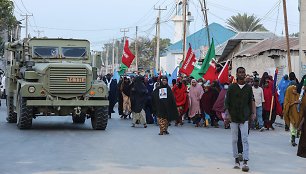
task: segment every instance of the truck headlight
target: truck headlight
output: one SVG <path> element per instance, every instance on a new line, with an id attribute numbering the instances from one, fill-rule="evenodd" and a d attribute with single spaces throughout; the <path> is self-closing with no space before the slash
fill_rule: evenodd
<path id="1" fill-rule="evenodd" d="M 30 86 L 28 89 L 29 93 L 34 93 L 36 89 L 35 88 L 34 86 Z"/>
<path id="2" fill-rule="evenodd" d="M 103 93 L 104 92 L 104 88 L 103 87 L 99 87 L 98 90 L 99 93 Z"/>

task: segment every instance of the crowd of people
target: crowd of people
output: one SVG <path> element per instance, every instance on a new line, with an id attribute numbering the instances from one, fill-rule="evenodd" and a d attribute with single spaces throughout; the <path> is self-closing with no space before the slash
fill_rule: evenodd
<path id="1" fill-rule="evenodd" d="M 152 77 L 138 75 L 134 77 L 122 76 L 118 82 L 108 74 L 102 78 L 109 88 L 109 119 L 114 112 L 114 106 L 118 101 L 118 110 L 119 114 L 122 119 L 132 119 L 132 127 L 140 125 L 147 129 L 147 124 L 154 124 L 159 125 L 160 129 L 159 135 L 169 135 L 168 126 L 174 123 L 175 126 L 182 126 L 187 122 L 192 124 L 196 127 L 210 127 L 219 128 L 222 124 L 225 129 L 231 129 L 232 134 L 233 152 L 235 160 L 235 168 L 240 168 L 239 161 L 243 161 L 242 170 L 248 171 L 247 161 L 249 160 L 248 153 L 248 135 L 250 130 L 257 130 L 261 132 L 268 130 L 275 130 L 274 125 L 277 115 L 285 119 L 285 131 L 290 131 L 290 141 L 292 146 L 297 146 L 296 138 L 300 138 L 298 152 L 298 156 L 306 157 L 306 130 L 304 122 L 306 115 L 306 97 L 303 97 L 303 93 L 306 88 L 306 74 L 299 83 L 293 71 L 288 75 L 284 75 L 277 85 L 275 79 L 266 72 L 259 78 L 256 71 L 251 75 L 246 75 L 243 67 L 237 68 L 236 77 L 230 76 L 228 82 L 221 84 L 217 81 L 207 81 L 203 79 L 196 80 L 191 77 L 186 77 L 180 76 L 169 84 L 166 76 Z"/>

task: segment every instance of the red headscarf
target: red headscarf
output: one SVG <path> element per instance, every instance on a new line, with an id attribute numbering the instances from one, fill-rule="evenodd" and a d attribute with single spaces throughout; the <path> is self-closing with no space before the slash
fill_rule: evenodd
<path id="1" fill-rule="evenodd" d="M 272 95 L 273 82 L 272 80 L 268 80 L 268 86 L 263 88 L 265 102 L 263 108 L 266 111 L 270 111 L 271 109 L 272 97 L 273 93 Z M 282 108 L 280 104 L 278 99 L 278 95 L 277 92 L 275 92 L 274 97 L 273 105 L 272 109 L 276 109 L 276 114 L 282 116 Z"/>
<path id="2" fill-rule="evenodd" d="M 179 88 L 176 83 L 175 85 L 174 85 L 172 89 L 172 91 L 174 95 L 176 101 L 176 105 L 179 106 L 184 106 L 186 102 L 187 98 L 187 87 L 182 83 L 181 87 Z M 180 81 L 180 79 L 176 79 L 179 81 Z"/>

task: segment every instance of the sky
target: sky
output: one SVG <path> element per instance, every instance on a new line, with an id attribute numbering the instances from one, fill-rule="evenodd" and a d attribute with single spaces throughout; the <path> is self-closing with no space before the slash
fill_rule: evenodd
<path id="1" fill-rule="evenodd" d="M 132 39 L 136 37 L 136 26 L 138 26 L 138 36 L 154 38 L 157 12 L 154 7 L 168 8 L 162 12 L 161 19 L 161 37 L 173 39 L 174 26 L 171 20 L 174 10 L 175 0 L 80 0 L 13 0 L 15 5 L 14 13 L 19 21 L 20 19 L 25 27 L 25 21 L 21 14 L 33 14 L 33 17 L 29 17 L 29 32 L 32 37 L 38 35 L 38 31 L 44 31 L 39 35 L 52 38 L 56 37 L 67 38 L 89 39 L 92 49 L 97 50 L 101 50 L 104 43 L 110 42 L 114 39 L 122 38 L 124 33 L 119 31 L 126 27 L 130 30 L 125 34 Z M 279 36 L 284 35 L 284 24 L 282 0 L 207 0 L 208 16 L 209 23 L 216 22 L 226 27 L 226 19 L 238 13 L 242 13 L 253 14 L 262 19 L 263 25 L 269 30 Z M 299 31 L 299 21 L 298 0 L 287 0 L 287 7 L 289 26 L 289 33 L 295 33 Z M 194 20 L 190 25 L 190 33 L 194 33 L 204 27 L 203 17 L 198 0 L 189 0 L 189 10 L 194 18 Z M 22 31 L 22 37 L 25 37 L 25 28 Z"/>

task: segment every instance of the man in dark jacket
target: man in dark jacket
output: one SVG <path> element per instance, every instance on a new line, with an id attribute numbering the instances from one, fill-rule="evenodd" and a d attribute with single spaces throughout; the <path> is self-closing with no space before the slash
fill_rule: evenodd
<path id="1" fill-rule="evenodd" d="M 175 99 L 171 89 L 168 84 L 168 80 L 166 76 L 162 76 L 160 85 L 154 90 L 152 94 L 153 100 L 152 105 L 153 113 L 158 117 L 158 121 L 160 129 L 160 131 L 159 135 L 162 135 L 169 134 L 168 129 L 169 122 L 177 119 L 179 115 L 178 112 Z"/>
<path id="2" fill-rule="evenodd" d="M 243 147 L 243 161 L 242 171 L 249 172 L 249 168 L 247 162 L 249 159 L 249 155 L 248 132 L 248 121 L 251 117 L 253 121 L 256 116 L 255 114 L 256 112 L 253 94 L 252 87 L 245 82 L 245 78 L 246 74 L 245 72 L 245 68 L 239 67 L 236 72 L 237 74 L 237 83 L 230 85 L 226 95 L 225 103 L 226 115 L 226 122 L 230 122 L 232 137 L 232 143 L 233 155 L 235 159 L 235 169 L 240 169 L 240 164 L 238 156 L 238 148 L 237 144 L 238 140 L 238 132 L 240 127 Z"/>

